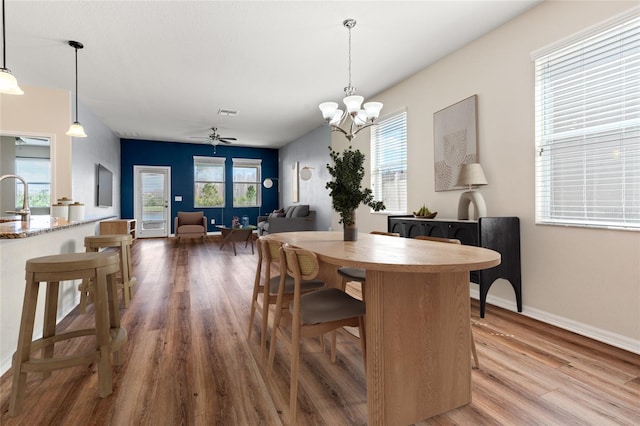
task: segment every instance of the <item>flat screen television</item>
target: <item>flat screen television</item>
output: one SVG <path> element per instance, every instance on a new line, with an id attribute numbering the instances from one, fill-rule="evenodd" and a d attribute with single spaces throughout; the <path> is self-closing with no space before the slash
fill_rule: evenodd
<path id="1" fill-rule="evenodd" d="M 98 163 L 97 168 L 97 207 L 111 207 L 112 205 L 113 179 L 112 172 L 102 165 Z"/>

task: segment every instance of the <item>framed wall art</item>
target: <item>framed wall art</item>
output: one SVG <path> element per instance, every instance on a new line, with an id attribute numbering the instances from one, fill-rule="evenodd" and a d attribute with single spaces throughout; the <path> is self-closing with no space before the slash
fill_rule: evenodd
<path id="1" fill-rule="evenodd" d="M 434 146 L 435 192 L 459 189 L 455 186 L 462 164 L 478 163 L 477 113 L 477 94 L 463 100 L 434 113 Z"/>

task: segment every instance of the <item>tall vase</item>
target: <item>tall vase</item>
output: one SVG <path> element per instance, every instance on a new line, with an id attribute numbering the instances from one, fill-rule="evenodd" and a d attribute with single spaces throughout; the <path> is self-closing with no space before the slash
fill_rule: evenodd
<path id="1" fill-rule="evenodd" d="M 355 211 L 350 213 L 351 221 L 351 225 L 343 224 L 343 241 L 357 241 L 358 237 L 358 231 L 355 220 Z"/>

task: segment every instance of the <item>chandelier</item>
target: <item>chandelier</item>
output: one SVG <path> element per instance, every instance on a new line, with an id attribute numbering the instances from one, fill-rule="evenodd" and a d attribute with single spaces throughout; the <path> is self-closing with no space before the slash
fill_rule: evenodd
<path id="1" fill-rule="evenodd" d="M 379 102 L 368 102 L 363 105 L 364 97 L 355 94 L 356 88 L 352 86 L 351 79 L 351 30 L 356 24 L 356 20 L 352 19 L 347 19 L 343 21 L 343 26 L 347 28 L 349 32 L 348 71 L 348 86 L 343 89 L 346 96 L 343 100 L 345 107 L 345 111 L 338 108 L 338 103 L 334 102 L 323 102 L 319 106 L 326 124 L 330 125 L 332 131 L 342 132 L 350 142 L 362 130 L 375 124 L 375 120 L 379 117 L 383 104 Z M 342 128 L 343 123 L 348 121 L 347 117 L 351 118 L 348 131 Z"/>

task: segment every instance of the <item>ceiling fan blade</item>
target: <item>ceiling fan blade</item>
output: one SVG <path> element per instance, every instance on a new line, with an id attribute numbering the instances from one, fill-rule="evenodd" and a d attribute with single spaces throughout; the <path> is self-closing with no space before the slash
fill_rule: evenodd
<path id="1" fill-rule="evenodd" d="M 218 140 L 223 143 L 228 144 L 232 144 L 232 141 L 236 139 L 234 138 L 219 138 Z"/>

